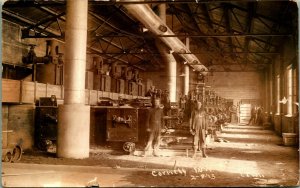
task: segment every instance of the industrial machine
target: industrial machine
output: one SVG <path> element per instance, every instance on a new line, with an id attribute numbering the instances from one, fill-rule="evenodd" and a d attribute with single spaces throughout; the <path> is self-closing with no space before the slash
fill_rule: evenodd
<path id="1" fill-rule="evenodd" d="M 58 115 L 58 111 L 57 100 L 55 95 L 50 96 L 52 97 L 42 97 L 38 100 L 36 104 L 35 125 L 35 146 L 39 149 L 45 151 L 47 151 L 47 149 L 55 144 L 57 139 L 57 129 Z"/>
<path id="2" fill-rule="evenodd" d="M 30 48 L 27 55 L 22 57 L 22 60 L 23 64 L 28 65 L 32 65 L 32 81 L 39 81 L 37 76 L 38 66 L 45 66 L 51 64 L 56 67 L 55 68 L 56 74 L 56 79 L 55 84 L 62 84 L 63 82 L 63 53 L 60 53 L 58 49 L 60 49 L 56 45 L 54 50 L 50 48 L 55 45 L 51 45 L 52 42 L 49 40 L 47 40 L 46 49 L 46 55 L 42 57 L 38 57 L 35 52 L 34 50 L 36 46 L 35 44 L 29 44 Z"/>
<path id="3" fill-rule="evenodd" d="M 91 111 L 90 140 L 91 145 L 102 145 L 113 142 L 118 142 L 123 144 L 123 150 L 132 154 L 134 152 L 137 142 L 142 141 L 145 136 L 146 129 L 142 127 L 146 124 L 142 121 L 145 121 L 145 116 L 146 108 L 140 109 L 125 105 L 116 107 L 110 106 L 95 106 L 91 107 Z"/>

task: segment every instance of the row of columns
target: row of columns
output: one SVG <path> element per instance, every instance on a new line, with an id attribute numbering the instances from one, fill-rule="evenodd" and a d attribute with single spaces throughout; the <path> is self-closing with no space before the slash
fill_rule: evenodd
<path id="1" fill-rule="evenodd" d="M 58 127 L 57 150 L 57 156 L 65 158 L 88 158 L 89 156 L 90 106 L 85 106 L 85 85 L 86 55 L 87 33 L 88 0 L 82 0 L 78 1 L 67 1 L 66 8 L 66 25 L 65 38 L 65 60 L 64 83 L 64 93 L 65 95 L 64 104 L 59 106 L 58 113 Z M 163 58 L 168 62 L 168 88 L 170 92 L 170 102 L 176 102 L 177 82 L 177 62 L 173 55 L 167 50 L 166 46 L 159 41 L 157 41 L 157 47 L 161 50 Z M 189 85 L 189 67 L 185 65 L 184 94 L 188 95 Z M 166 5 L 162 3 L 159 7 L 159 13 L 162 20 L 166 21 Z"/>
<path id="2" fill-rule="evenodd" d="M 169 92 L 170 102 L 176 102 L 177 84 L 177 63 L 175 58 L 172 53 L 170 53 L 167 47 L 159 41 L 157 41 L 156 44 L 163 58 L 167 63 L 167 72 L 168 88 Z M 185 65 L 184 66 L 184 95 L 188 95 L 189 87 L 189 66 Z M 165 24 L 166 24 L 166 4 L 160 4 L 158 7 L 158 15 Z M 186 44 L 188 49 L 189 49 L 189 39 L 187 38 Z"/>

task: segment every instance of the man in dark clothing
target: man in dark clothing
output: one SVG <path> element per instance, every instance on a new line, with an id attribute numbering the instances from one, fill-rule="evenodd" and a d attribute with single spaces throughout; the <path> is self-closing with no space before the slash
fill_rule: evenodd
<path id="1" fill-rule="evenodd" d="M 251 112 L 251 117 L 247 125 L 250 125 L 251 122 L 253 125 L 253 120 L 255 124 L 256 122 L 256 115 L 257 111 L 256 113 L 256 107 L 254 107 L 256 106 L 252 107 Z"/>
<path id="2" fill-rule="evenodd" d="M 205 142 L 206 135 L 207 131 L 207 116 L 202 106 L 202 104 L 200 101 L 196 101 L 194 110 L 192 112 L 190 120 L 190 131 L 193 136 L 193 145 L 194 153 L 193 158 L 196 157 L 197 150 L 202 150 L 202 156 L 206 158 L 207 157 L 205 149 L 206 149 Z"/>
<path id="3" fill-rule="evenodd" d="M 152 107 L 149 111 L 146 122 L 147 126 L 147 132 L 149 132 L 149 138 L 147 144 L 145 148 L 145 152 L 144 156 L 147 155 L 153 148 L 153 155 L 155 156 L 159 156 L 158 152 L 160 143 L 161 135 L 161 131 L 163 123 L 164 117 L 163 111 L 163 107 L 161 107 L 160 100 L 159 98 L 155 98 L 152 102 L 153 102 Z"/>
<path id="4" fill-rule="evenodd" d="M 255 119 L 255 123 L 258 125 L 261 125 L 262 121 L 262 109 L 259 105 L 259 107 L 257 107 Z"/>

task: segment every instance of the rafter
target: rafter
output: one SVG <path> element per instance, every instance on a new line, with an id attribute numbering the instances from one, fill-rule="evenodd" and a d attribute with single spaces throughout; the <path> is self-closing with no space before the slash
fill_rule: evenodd
<path id="1" fill-rule="evenodd" d="M 48 23 L 49 25 L 56 21 L 57 19 L 58 18 L 66 14 L 67 13 L 63 12 L 57 15 L 46 18 L 24 29 L 21 30 L 24 31 L 24 32 L 28 30 L 28 31 L 37 27 L 44 27 L 45 30 L 48 27 L 44 26 L 41 25 Z"/>
<path id="2" fill-rule="evenodd" d="M 4 18 L 8 17 L 8 18 L 16 20 L 16 22 L 20 22 L 28 27 L 37 24 L 31 20 L 28 19 L 19 15 L 13 14 L 15 13 L 8 11 L 10 10 L 3 9 L 2 11 L 2 15 Z M 61 35 L 61 33 L 49 28 L 44 29 L 44 27 L 40 25 L 39 25 L 34 29 L 37 31 L 41 34 L 39 37 L 40 38 L 60 38 L 64 37 Z M 28 31 L 27 29 L 25 33 L 22 29 L 23 32 L 22 35 L 23 38 L 23 33 L 26 34 L 30 33 L 29 32 L 29 29 Z M 28 38 L 31 36 L 27 36 Z M 37 38 L 35 37 L 33 36 L 33 38 Z M 43 33 L 46 32 L 48 33 Z"/>
<path id="3" fill-rule="evenodd" d="M 289 7 L 289 2 L 287 2 L 287 4 L 285 8 L 279 18 L 279 23 L 274 23 L 271 30 L 271 33 L 279 31 L 280 27 L 281 27 L 281 23 L 285 15 L 288 11 Z M 270 43 L 272 42 L 273 37 L 269 37 L 267 41 L 267 43 L 265 43 L 265 45 L 264 49 L 268 51 L 270 51 L 271 47 Z M 269 61 L 273 61 L 271 60 L 273 59 L 269 60 Z"/>
<path id="4" fill-rule="evenodd" d="M 207 23 L 212 30 L 214 31 L 215 30 L 214 28 L 214 24 L 213 26 L 212 21 L 210 13 L 206 4 L 202 4 L 201 7 L 204 12 L 206 19 Z M 217 39 L 214 38 L 214 41 L 217 47 L 220 48 L 220 46 L 217 40 Z"/>
<path id="5" fill-rule="evenodd" d="M 251 33 L 253 26 L 253 20 L 256 13 L 257 5 L 256 1 L 255 3 L 253 3 L 252 2 L 247 4 L 248 8 L 247 18 L 246 25 L 244 32 L 245 33 Z M 246 37 L 245 40 L 244 47 L 243 51 L 246 52 L 248 52 L 249 48 L 249 44 L 251 39 L 250 37 Z M 246 64 L 248 59 L 248 54 L 246 53 L 244 56 L 244 60 Z"/>
<path id="6" fill-rule="evenodd" d="M 231 35 L 232 34 L 231 23 L 230 11 L 230 7 L 226 4 L 224 4 L 224 14 L 225 18 L 226 30 L 229 35 Z M 228 42 L 228 43 L 230 47 L 230 51 L 233 52 L 234 50 L 232 39 L 233 38 L 229 37 L 227 38 Z M 235 59 L 233 58 L 235 57 L 231 56 L 232 59 Z"/>

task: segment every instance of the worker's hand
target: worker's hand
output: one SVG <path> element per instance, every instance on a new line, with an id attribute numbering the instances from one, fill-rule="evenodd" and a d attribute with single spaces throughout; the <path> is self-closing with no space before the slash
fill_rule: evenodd
<path id="1" fill-rule="evenodd" d="M 152 130 L 149 128 L 147 128 L 146 131 L 149 132 Z"/>
<path id="2" fill-rule="evenodd" d="M 192 129 L 190 129 L 190 133 L 193 135 L 195 135 L 195 131 Z"/>

